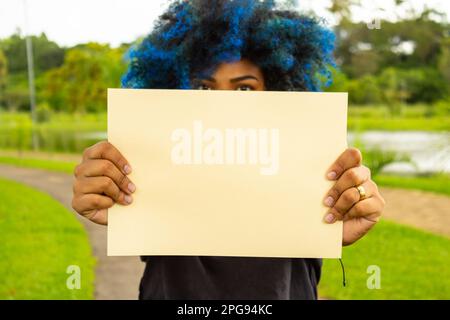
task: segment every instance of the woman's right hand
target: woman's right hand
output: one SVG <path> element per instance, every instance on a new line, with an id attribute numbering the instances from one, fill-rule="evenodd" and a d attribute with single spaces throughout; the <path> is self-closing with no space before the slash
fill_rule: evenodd
<path id="1" fill-rule="evenodd" d="M 83 154 L 82 162 L 75 168 L 74 172 L 75 178 L 73 186 L 73 193 L 72 206 L 79 214 L 96 223 L 106 225 L 108 220 L 107 209 L 117 203 L 123 205 L 129 205 L 133 200 L 131 194 L 137 189 L 127 176 L 131 171 L 131 167 L 127 161 L 123 156 L 113 145 L 106 141 L 102 141 L 86 149 Z"/>

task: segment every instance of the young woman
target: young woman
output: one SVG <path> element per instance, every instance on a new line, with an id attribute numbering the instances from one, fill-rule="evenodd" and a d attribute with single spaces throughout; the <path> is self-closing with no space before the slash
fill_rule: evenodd
<path id="1" fill-rule="evenodd" d="M 150 88 L 220 90 L 266 90 L 317 91 L 328 77 L 327 67 L 333 63 L 332 54 L 334 42 L 333 33 L 325 28 L 316 20 L 293 11 L 280 9 L 273 1 L 243 0 L 186 0 L 173 2 L 157 22 L 152 33 L 131 49 L 129 54 L 130 68 L 123 78 L 123 86 L 130 88 Z M 321 259 L 252 258 L 242 257 L 153 256 L 144 258 L 146 267 L 140 286 L 140 299 L 316 299 L 321 267 Z M 343 219 L 343 245 L 349 245 L 361 238 L 377 223 L 385 203 L 370 176 L 370 170 L 361 164 L 361 154 L 357 149 L 351 148 L 341 154 L 324 175 L 336 182 L 324 197 L 324 204 L 330 208 L 324 219 L 328 224 Z M 133 167 L 116 148 L 107 142 L 101 142 L 85 150 L 82 161 L 75 171 L 73 206 L 77 212 L 96 223 L 107 224 L 107 209 L 115 204 L 128 205 L 133 201 L 132 195 L 137 187 L 128 177 Z"/>

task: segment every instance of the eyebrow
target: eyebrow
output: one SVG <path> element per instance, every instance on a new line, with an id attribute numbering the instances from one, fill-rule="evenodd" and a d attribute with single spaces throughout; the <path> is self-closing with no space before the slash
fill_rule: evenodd
<path id="1" fill-rule="evenodd" d="M 248 79 L 253 79 L 257 81 L 259 81 L 255 76 L 249 75 L 245 75 L 243 76 L 231 79 L 230 78 L 230 82 L 232 82 L 232 83 Z"/>
<path id="2" fill-rule="evenodd" d="M 249 75 L 246 75 L 242 76 L 230 79 L 229 81 L 232 83 L 233 83 L 248 79 L 253 79 L 257 81 L 260 81 L 255 76 Z M 216 79 L 212 77 L 206 77 L 202 80 L 206 80 L 212 82 L 216 82 Z"/>

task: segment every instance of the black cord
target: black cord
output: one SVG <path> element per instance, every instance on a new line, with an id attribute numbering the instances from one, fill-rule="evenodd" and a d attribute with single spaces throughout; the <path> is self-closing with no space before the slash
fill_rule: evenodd
<path id="1" fill-rule="evenodd" d="M 339 260 L 342 270 L 343 276 L 343 286 L 346 287 L 346 278 L 344 265 L 341 258 Z"/>

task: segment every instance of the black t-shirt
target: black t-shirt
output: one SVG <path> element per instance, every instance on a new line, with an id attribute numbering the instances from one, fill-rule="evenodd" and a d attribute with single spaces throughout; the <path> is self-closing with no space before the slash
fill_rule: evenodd
<path id="1" fill-rule="evenodd" d="M 269 300 L 282 299 L 317 299 L 317 287 L 321 272 L 321 259 L 232 257 L 191 256 L 150 256 L 141 258 L 147 263 L 140 285 L 139 299 L 265 299 Z"/>

